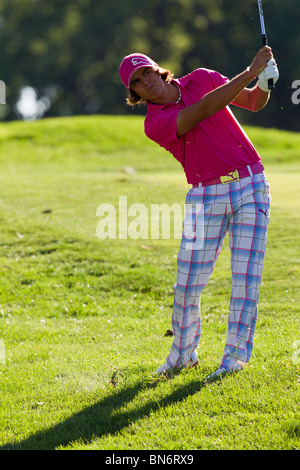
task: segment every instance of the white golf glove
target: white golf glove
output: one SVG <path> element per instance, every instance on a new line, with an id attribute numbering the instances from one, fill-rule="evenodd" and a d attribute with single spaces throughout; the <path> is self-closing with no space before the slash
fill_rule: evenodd
<path id="1" fill-rule="evenodd" d="M 268 87 L 268 81 L 269 79 L 273 79 L 273 81 L 274 85 L 275 85 L 279 78 L 279 72 L 274 59 L 270 59 L 268 63 L 266 68 L 264 70 L 259 76 L 258 86 L 259 86 L 262 91 L 268 92 L 270 91 Z"/>

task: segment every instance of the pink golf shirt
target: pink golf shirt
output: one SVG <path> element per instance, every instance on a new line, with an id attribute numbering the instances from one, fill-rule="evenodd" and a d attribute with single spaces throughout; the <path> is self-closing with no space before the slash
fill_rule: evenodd
<path id="1" fill-rule="evenodd" d="M 156 105 L 148 102 L 148 111 L 145 121 L 145 135 L 170 152 L 180 162 L 184 169 L 188 184 L 194 184 L 219 177 L 240 168 L 260 162 L 261 160 L 253 145 L 234 116 L 229 107 L 227 107 L 202 121 L 181 137 L 177 137 L 177 129 L 176 125 L 177 115 L 180 110 L 191 105 L 199 100 L 211 91 L 229 81 L 226 77 L 217 72 L 206 69 L 198 69 L 180 79 L 172 80 L 180 87 L 182 94 L 182 103 L 174 104 Z"/>

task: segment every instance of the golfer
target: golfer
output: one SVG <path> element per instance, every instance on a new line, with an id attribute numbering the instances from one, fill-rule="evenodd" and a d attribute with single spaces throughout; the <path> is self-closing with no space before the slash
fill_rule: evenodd
<path id="1" fill-rule="evenodd" d="M 120 65 L 119 72 L 122 81 L 129 93 L 127 103 L 132 106 L 146 102 L 148 110 L 145 120 L 145 134 L 172 154 L 182 164 L 190 189 L 186 198 L 186 214 L 178 258 L 178 270 L 176 283 L 174 287 L 174 299 L 172 320 L 173 342 L 170 353 L 162 366 L 157 369 L 156 374 L 166 374 L 175 369 L 198 364 L 197 347 L 199 343 L 201 330 L 200 313 L 200 296 L 212 273 L 226 234 L 228 231 L 231 254 L 232 287 L 228 321 L 227 338 L 219 368 L 208 377 L 213 379 L 229 372 L 241 370 L 248 362 L 252 354 L 254 333 L 257 319 L 259 291 L 265 254 L 270 204 L 269 186 L 260 157 L 228 106 L 232 104 L 255 112 L 263 109 L 269 100 L 268 79 L 272 78 L 275 84 L 280 76 L 270 47 L 264 46 L 257 54 L 248 68 L 231 80 L 216 71 L 200 68 L 179 79 L 145 55 L 137 53 L 125 57 Z M 247 86 L 258 76 L 258 81 L 252 89 Z"/>

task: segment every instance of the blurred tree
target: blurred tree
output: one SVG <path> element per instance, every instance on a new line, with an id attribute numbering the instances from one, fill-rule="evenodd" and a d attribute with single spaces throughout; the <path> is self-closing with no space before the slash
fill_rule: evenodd
<path id="1" fill-rule="evenodd" d="M 118 75 L 119 65 L 124 55 L 137 51 L 150 55 L 163 66 L 169 68 L 178 76 L 186 74 L 198 67 L 205 67 L 217 70 L 230 78 L 240 72 L 248 65 L 262 44 L 261 39 L 257 2 L 253 0 L 213 0 L 127 0 L 114 4 L 108 0 L 11 0 L 0 0 L 0 79 L 6 83 L 6 105 L 0 106 L 0 116 L 5 120 L 18 119 L 20 115 L 16 106 L 22 89 L 28 85 L 36 91 L 37 99 L 43 102 L 50 101 L 51 107 L 45 106 L 45 116 L 56 116 L 99 113 L 104 114 L 145 113 L 144 108 L 133 111 L 125 106 L 125 92 Z M 300 63 L 299 58 L 300 32 L 298 27 L 300 18 L 299 0 L 264 0 L 267 32 L 280 69 L 281 77 L 268 105 L 262 112 L 253 114 L 236 108 L 235 113 L 246 123 L 300 130 L 299 107 L 293 104 L 291 86 L 294 80 L 300 80 Z"/>

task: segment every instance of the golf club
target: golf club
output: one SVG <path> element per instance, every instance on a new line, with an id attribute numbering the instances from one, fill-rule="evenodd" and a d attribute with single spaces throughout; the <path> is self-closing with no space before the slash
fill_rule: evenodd
<path id="1" fill-rule="evenodd" d="M 262 0 L 258 0 L 258 4 L 260 19 L 262 35 L 263 44 L 264 46 L 268 45 L 268 41 L 266 33 L 264 18 L 263 8 L 262 4 Z M 269 90 L 271 90 L 275 88 L 273 81 L 273 79 L 269 79 L 268 82 L 268 86 Z"/>

